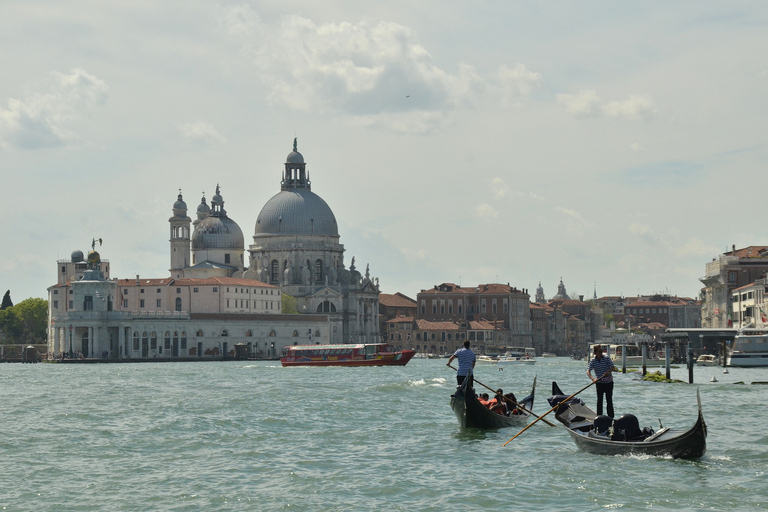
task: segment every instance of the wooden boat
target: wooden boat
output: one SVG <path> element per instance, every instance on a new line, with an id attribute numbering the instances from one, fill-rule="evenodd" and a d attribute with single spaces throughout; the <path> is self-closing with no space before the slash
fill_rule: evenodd
<path id="1" fill-rule="evenodd" d="M 467 385 L 467 378 L 462 385 L 457 388 L 455 393 L 451 397 L 451 406 L 458 420 L 461 427 L 470 427 L 486 429 L 493 429 L 525 425 L 531 415 L 529 411 L 533 408 L 536 380 L 535 376 L 530 395 L 518 402 L 528 411 L 519 410 L 517 414 L 506 416 L 499 414 L 479 402 L 474 390 Z"/>
<path id="2" fill-rule="evenodd" d="M 707 428 L 703 418 L 699 392 L 697 388 L 698 418 L 693 427 L 687 430 L 669 428 L 660 426 L 658 432 L 648 427 L 641 430 L 637 419 L 634 415 L 628 414 L 614 420 L 607 416 L 598 415 L 577 397 L 565 401 L 569 396 L 561 391 L 554 381 L 552 387 L 552 396 L 548 400 L 552 407 L 561 404 L 555 411 L 555 416 L 567 429 L 579 450 L 595 454 L 612 455 L 622 455 L 635 454 L 688 459 L 700 458 L 706 451 Z"/>
<path id="3" fill-rule="evenodd" d="M 402 366 L 407 364 L 415 354 L 415 350 L 393 350 L 388 344 L 382 343 L 366 344 L 313 345 L 295 345 L 287 347 L 284 356 L 280 359 L 282 366 L 382 366 L 389 365 Z"/>

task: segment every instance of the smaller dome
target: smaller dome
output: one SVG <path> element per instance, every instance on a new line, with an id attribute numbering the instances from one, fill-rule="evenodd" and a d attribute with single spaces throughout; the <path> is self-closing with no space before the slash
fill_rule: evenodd
<path id="1" fill-rule="evenodd" d="M 71 261 L 72 263 L 76 263 L 84 261 L 84 256 L 83 252 L 79 250 L 76 250 L 71 253 Z"/>
<path id="2" fill-rule="evenodd" d="M 207 204 L 204 196 L 201 200 L 201 204 L 197 207 L 197 213 L 206 213 L 206 214 L 210 213 L 210 208 Z"/>
<path id="3" fill-rule="evenodd" d="M 286 163 L 293 164 L 305 164 L 304 159 L 302 154 L 296 151 L 293 151 L 287 156 Z"/>
<path id="4" fill-rule="evenodd" d="M 173 209 L 178 210 L 187 210 L 187 204 L 183 201 L 181 192 L 178 196 L 178 200 L 174 203 L 173 208 Z"/>

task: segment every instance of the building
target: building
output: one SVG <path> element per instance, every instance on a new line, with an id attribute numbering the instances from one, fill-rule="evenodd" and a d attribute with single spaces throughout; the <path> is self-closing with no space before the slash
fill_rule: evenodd
<path id="1" fill-rule="evenodd" d="M 732 294 L 733 319 L 732 326 L 738 329 L 743 328 L 768 328 L 768 304 L 765 303 L 768 296 L 768 277 L 763 277 L 750 284 L 741 287 L 734 290 Z"/>
<path id="2" fill-rule="evenodd" d="M 759 278 L 764 277 L 768 271 L 768 246 L 751 246 L 737 250 L 733 245 L 732 251 L 722 254 L 717 258 L 706 264 L 705 276 L 699 279 L 706 286 L 702 291 L 701 320 L 701 328 L 726 328 L 733 320 L 732 316 L 733 312 L 731 302 L 734 290 L 755 282 Z"/>
<path id="3" fill-rule="evenodd" d="M 357 270 L 353 259 L 346 268 L 335 216 L 324 200 L 312 192 L 306 166 L 295 142 L 283 168 L 280 191 L 265 204 L 255 222 L 253 242 L 248 249 L 249 263 L 246 267 L 244 235 L 238 224 L 227 216 L 219 185 L 209 207 L 204 196 L 197 208 L 194 222 L 188 215 L 187 206 L 179 192 L 170 217 L 170 278 L 109 279 L 109 261 L 102 261 L 94 243 L 86 261 L 81 251 L 73 252 L 70 261 L 57 261 L 58 283 L 49 288 L 49 353 L 55 356 L 77 352 L 87 357 L 123 358 L 224 357 L 235 354 L 235 345 L 244 345 L 250 354 L 276 358 L 286 345 L 313 343 L 368 343 L 380 341 L 378 318 L 379 281 L 371 278 L 368 265 L 364 275 Z M 287 294 L 296 299 L 297 314 L 282 314 L 282 299 Z"/>

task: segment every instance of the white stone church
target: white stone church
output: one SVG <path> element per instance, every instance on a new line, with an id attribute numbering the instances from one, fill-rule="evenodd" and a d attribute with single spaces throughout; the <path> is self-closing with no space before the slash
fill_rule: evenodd
<path id="1" fill-rule="evenodd" d="M 227 216 L 219 185 L 209 207 L 204 196 L 197 208 L 194 222 L 180 193 L 174 205 L 170 225 L 170 278 L 111 279 L 108 261 L 102 260 L 94 244 L 86 259 L 81 251 L 74 251 L 70 259 L 57 262 L 58 283 L 49 288 L 49 354 L 54 357 L 72 354 L 88 358 L 121 359 L 173 359 L 232 357 L 244 353 L 257 357 L 278 357 L 287 345 L 315 343 L 371 343 L 381 341 L 378 329 L 378 280 L 372 281 L 367 267 L 364 275 L 355 268 L 354 257 L 346 268 L 335 216 L 325 201 L 311 190 L 311 184 L 304 160 L 295 144 L 287 158 L 279 192 L 266 203 L 257 217 L 247 265 L 243 233 L 238 224 Z M 298 314 L 282 314 L 283 294 L 295 298 Z"/>

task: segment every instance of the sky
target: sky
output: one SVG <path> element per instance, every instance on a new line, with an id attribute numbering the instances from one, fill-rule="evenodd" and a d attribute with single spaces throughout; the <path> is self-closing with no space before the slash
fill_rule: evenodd
<path id="1" fill-rule="evenodd" d="M 761 1 L 536 2 L 443 0 L 368 2 L 320 1 L 157 1 L 3 0 L 0 6 L 0 182 L 7 220 L 0 222 L 0 294 L 10 289 L 13 302 L 46 295 L 57 279 L 57 262 L 101 239 L 98 249 L 116 278 L 169 277 L 169 216 L 180 189 L 192 216 L 204 193 L 209 202 L 218 183 L 229 217 L 239 224 L 249 246 L 260 209 L 279 190 L 283 165 L 296 137 L 316 193 L 328 203 L 337 218 L 347 266 L 354 255 L 358 270 L 368 265 L 384 293 L 416 294 L 439 283 L 508 283 L 533 295 L 540 282 L 548 299 L 562 279 L 570 296 L 668 294 L 697 297 L 706 263 L 733 246 L 768 245 L 765 199 L 768 174 L 768 3 Z"/>

